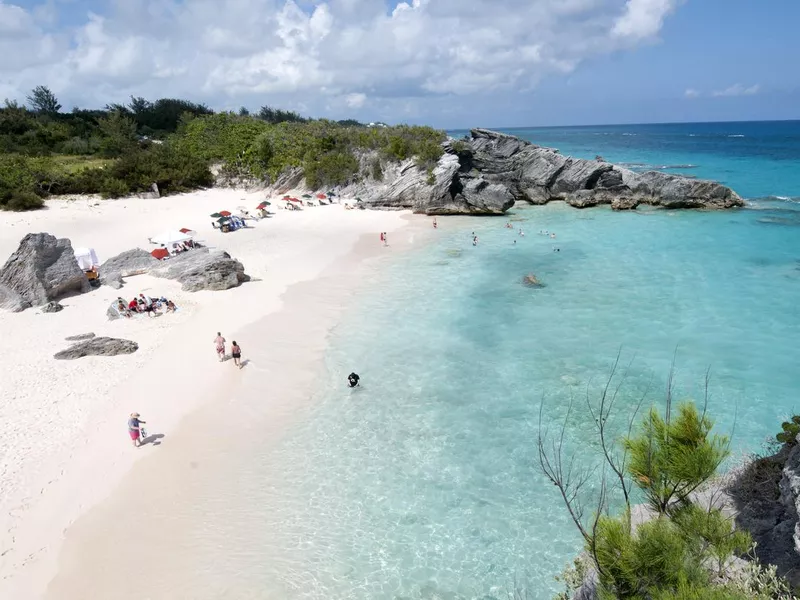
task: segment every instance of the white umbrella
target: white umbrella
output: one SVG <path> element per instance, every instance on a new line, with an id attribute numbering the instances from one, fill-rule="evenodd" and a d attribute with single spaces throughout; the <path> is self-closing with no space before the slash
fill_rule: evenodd
<path id="1" fill-rule="evenodd" d="M 151 238 L 150 241 L 155 244 L 159 244 L 167 246 L 171 244 L 181 243 L 190 240 L 194 236 L 178 231 L 167 231 Z"/>

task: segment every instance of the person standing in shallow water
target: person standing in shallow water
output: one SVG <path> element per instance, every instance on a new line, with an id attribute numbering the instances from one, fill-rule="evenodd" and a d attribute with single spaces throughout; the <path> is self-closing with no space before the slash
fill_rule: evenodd
<path id="1" fill-rule="evenodd" d="M 214 339 L 217 354 L 220 362 L 224 361 L 225 355 L 225 345 L 226 341 L 219 331 L 215 340 Z"/>
<path id="2" fill-rule="evenodd" d="M 231 347 L 233 360 L 235 365 L 240 369 L 242 368 L 241 359 L 241 349 L 235 340 L 234 340 Z"/>

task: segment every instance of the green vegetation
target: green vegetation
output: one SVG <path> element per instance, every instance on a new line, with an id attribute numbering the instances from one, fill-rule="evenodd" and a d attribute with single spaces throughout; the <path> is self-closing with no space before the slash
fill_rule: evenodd
<path id="1" fill-rule="evenodd" d="M 781 426 L 782 430 L 781 433 L 777 434 L 776 438 L 778 442 L 785 444 L 793 445 L 797 443 L 797 437 L 800 433 L 800 416 L 795 415 L 789 421 L 783 422 Z"/>
<path id="2" fill-rule="evenodd" d="M 567 588 L 557 599 L 569 598 L 581 583 L 587 568 L 597 573 L 599 597 L 603 600 L 708 600 L 792 599 L 786 584 L 775 575 L 775 570 L 763 567 L 755 561 L 747 563 L 747 568 L 727 569 L 733 557 L 745 555 L 754 546 L 749 533 L 736 530 L 733 523 L 720 509 L 698 501 L 695 492 L 708 488 L 729 453 L 728 437 L 712 433 L 713 424 L 704 407 L 700 412 L 693 402 L 683 402 L 674 411 L 670 386 L 663 412 L 653 408 L 636 424 L 643 397 L 627 419 L 627 433 L 613 440 L 609 428 L 614 421 L 613 408 L 623 384 L 617 381 L 617 362 L 597 403 L 587 397 L 587 410 L 597 434 L 603 469 L 579 470 L 564 450 L 565 436 L 573 409 L 570 404 L 561 432 L 551 439 L 541 417 L 538 444 L 540 470 L 555 486 L 585 542 L 585 554 L 559 578 Z M 608 496 L 612 487 L 619 490 L 621 497 L 615 501 Z M 613 515 L 608 507 L 622 503 L 621 514 Z M 644 499 L 644 506 L 633 508 L 633 497 Z M 599 483 L 592 478 L 597 471 L 602 473 Z M 615 479 L 613 487 L 605 474 Z"/>
<path id="3" fill-rule="evenodd" d="M 444 132 L 425 127 L 367 127 L 353 120 L 335 121 L 307 119 L 294 112 L 265 106 L 253 114 L 244 106 L 237 112 L 214 113 L 206 106 L 179 99 L 161 99 L 151 102 L 134 96 L 129 104 L 112 104 L 101 110 L 76 109 L 63 114 L 57 98 L 47 87 L 39 86 L 27 97 L 28 107 L 7 100 L 0 112 L 0 209 L 25 210 L 40 208 L 48 194 L 97 193 L 109 198 L 147 191 L 154 182 L 165 195 L 212 185 L 211 164 L 221 164 L 223 176 L 271 181 L 289 168 L 302 167 L 310 187 L 321 189 L 365 178 L 383 179 L 382 161 L 414 160 L 419 167 L 431 173 L 443 150 Z M 362 168 L 360 155 L 372 154 Z"/>

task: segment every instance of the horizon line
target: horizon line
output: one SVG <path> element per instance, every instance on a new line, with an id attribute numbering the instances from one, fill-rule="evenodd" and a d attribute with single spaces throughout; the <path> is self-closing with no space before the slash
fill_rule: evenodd
<path id="1" fill-rule="evenodd" d="M 495 127 L 491 126 L 469 127 L 446 127 L 445 130 L 456 131 L 467 131 L 477 128 L 494 130 L 509 129 L 546 129 L 567 128 L 590 127 L 606 127 L 629 126 L 656 125 L 685 125 L 708 124 L 722 124 L 761 123 L 785 123 L 800 122 L 800 118 L 794 118 L 792 119 L 760 119 L 705 121 L 671 121 L 649 122 L 623 123 L 594 123 L 563 125 L 549 125 L 501 126 Z"/>

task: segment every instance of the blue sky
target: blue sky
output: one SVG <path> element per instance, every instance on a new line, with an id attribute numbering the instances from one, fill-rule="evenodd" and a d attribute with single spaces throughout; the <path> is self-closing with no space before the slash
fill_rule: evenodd
<path id="1" fill-rule="evenodd" d="M 190 0 L 0 0 L 0 96 L 22 100 L 29 89 L 43 83 L 55 91 L 67 109 L 127 100 L 131 95 L 187 97 L 218 109 L 271 104 L 315 116 L 422 123 L 443 127 L 553 125 L 718 120 L 800 119 L 800 44 L 794 30 L 800 19 L 798 0 L 579 0 L 333 0 Z"/>

